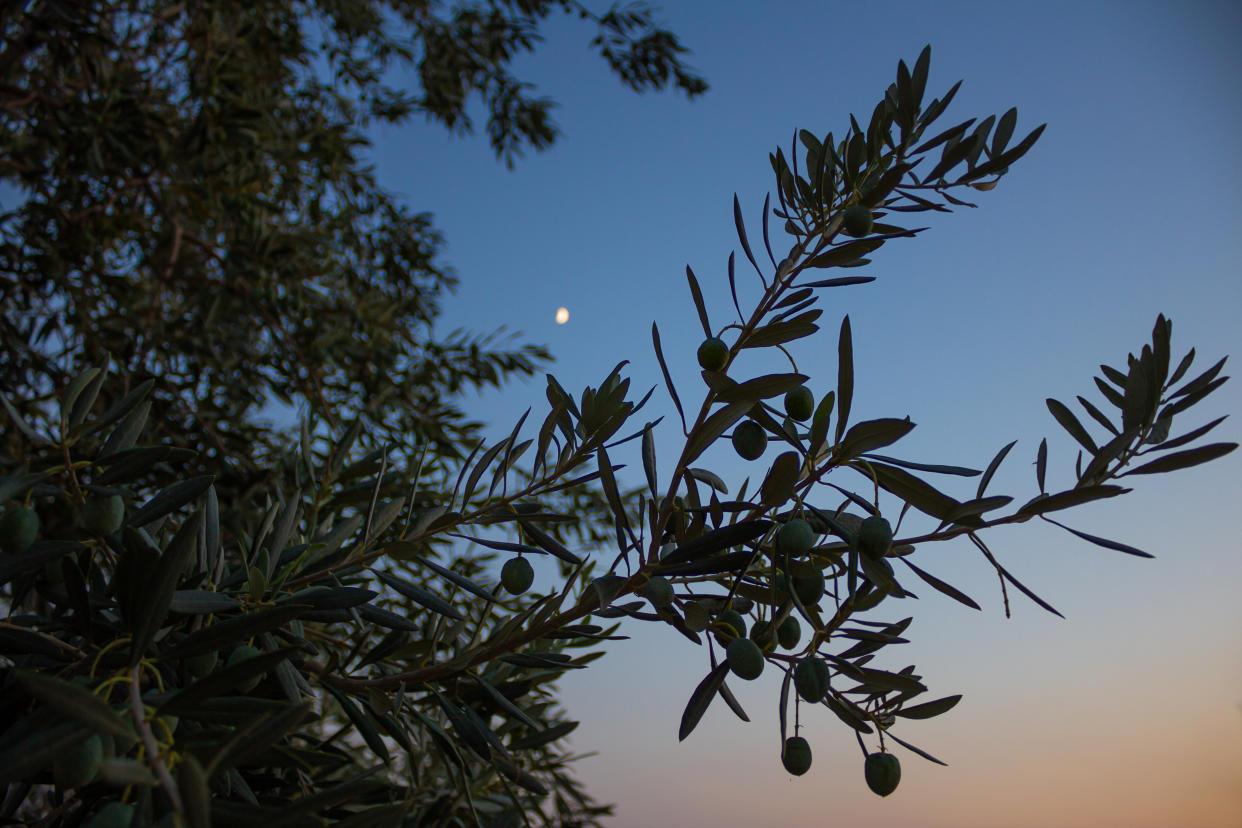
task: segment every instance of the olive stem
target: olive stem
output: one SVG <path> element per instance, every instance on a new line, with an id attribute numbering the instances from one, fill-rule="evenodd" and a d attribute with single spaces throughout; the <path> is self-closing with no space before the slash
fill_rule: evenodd
<path id="1" fill-rule="evenodd" d="M 167 768 L 160 753 L 153 733 L 146 719 L 139 678 L 141 665 L 134 665 L 131 669 L 129 684 L 130 706 L 135 726 L 141 738 L 153 770 L 177 812 L 181 814 L 184 810 L 180 793 Z"/>

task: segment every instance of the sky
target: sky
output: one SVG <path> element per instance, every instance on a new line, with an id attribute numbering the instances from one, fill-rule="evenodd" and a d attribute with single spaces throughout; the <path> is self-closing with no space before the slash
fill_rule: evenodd
<path id="1" fill-rule="evenodd" d="M 852 111 L 863 121 L 905 60 L 932 44 L 929 97 L 965 80 L 944 125 L 1018 106 L 1020 135 L 1045 122 L 1045 135 L 993 192 L 976 193 L 978 209 L 917 216 L 927 233 L 887 244 L 865 271 L 879 280 L 825 295 L 820 333 L 793 350 L 817 397 L 835 384 L 837 326 L 850 314 L 855 356 L 854 420 L 909 415 L 918 427 L 890 452 L 915 461 L 983 467 L 1003 444 L 1019 441 L 991 487 L 1023 501 L 1036 492 L 1032 464 L 1041 437 L 1049 437 L 1049 489 L 1072 486 L 1074 445 L 1048 414 L 1044 398 L 1100 400 L 1091 379 L 1101 362 L 1119 366 L 1148 340 L 1158 312 L 1172 318 L 1174 357 L 1194 346 L 1198 371 L 1242 349 L 1242 98 L 1242 7 L 1226 2 L 868 3 L 705 0 L 665 4 L 661 18 L 693 52 L 687 59 L 713 86 L 700 100 L 626 91 L 585 46 L 593 32 L 570 19 L 553 21 L 538 52 L 517 62 L 517 72 L 559 103 L 560 142 L 507 172 L 480 137 L 460 138 L 419 122 L 375 133 L 375 161 L 383 185 L 434 215 L 462 285 L 445 306 L 438 331 L 511 329 L 552 349 L 555 377 L 571 391 L 598 384 L 621 359 L 639 394 L 661 381 L 649 334 L 656 322 L 682 399 L 702 400 L 694 352 L 702 336 L 683 274 L 688 263 L 699 277 L 715 327 L 732 320 L 724 263 L 737 245 L 731 212 L 735 192 L 752 227 L 773 184 L 767 155 L 801 129 L 842 135 Z M 563 704 L 582 724 L 572 737 L 579 773 L 595 797 L 619 805 L 611 828 L 680 825 L 1050 826 L 1239 828 L 1242 819 L 1242 553 L 1234 520 L 1242 499 L 1242 451 L 1174 475 L 1134 477 L 1130 495 L 1061 514 L 1073 528 L 1130 543 L 1157 555 L 1147 561 L 1101 549 L 1037 521 L 985 535 L 1003 564 L 1067 617 L 1055 618 L 1013 591 L 1006 619 L 995 573 L 967 541 L 923 546 L 912 559 L 972 595 L 984 608 L 978 613 L 928 590 L 875 616 L 891 621 L 914 614 L 909 644 L 887 648 L 877 666 L 918 665 L 934 697 L 962 693 L 963 703 L 940 719 L 901 722 L 894 732 L 950 764 L 941 768 L 895 746 L 904 773 L 897 793 L 881 800 L 866 788 L 854 735 L 824 708 L 802 719 L 815 758 L 808 775 L 793 778 L 780 767 L 775 669 L 753 682 L 730 682 L 752 721 L 744 724 L 717 702 L 685 743 L 675 735 L 685 702 L 708 668 L 707 654 L 668 628 L 628 622 L 605 658 L 561 681 Z M 529 405 L 545 412 L 542 377 L 472 400 L 473 412 L 504 434 Z M 1242 382 L 1234 380 L 1174 424 L 1175 434 L 1242 408 Z M 774 457 L 746 465 L 725 446 L 704 458 L 733 487 Z M 667 468 L 678 444 L 675 412 L 661 384 L 650 409 L 666 416 L 657 443 Z M 948 494 L 967 499 L 976 481 L 937 478 Z M 1239 441 L 1242 429 L 1232 416 L 1209 439 Z M 637 486 L 641 467 L 632 445 L 621 479 Z M 751 272 L 740 267 L 742 302 L 759 295 Z M 780 370 L 757 358 L 738 370 Z"/>

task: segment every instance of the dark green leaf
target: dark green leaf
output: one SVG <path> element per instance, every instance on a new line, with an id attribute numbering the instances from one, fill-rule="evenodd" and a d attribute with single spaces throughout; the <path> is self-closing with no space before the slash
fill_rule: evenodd
<path id="1" fill-rule="evenodd" d="M 164 653 L 165 658 L 181 658 L 231 647 L 262 633 L 267 632 L 290 622 L 310 610 L 306 605 L 281 605 L 225 619 L 217 619 L 215 623 L 190 635 Z"/>
<path id="2" fill-rule="evenodd" d="M 842 440 L 840 439 L 833 454 L 841 460 L 850 460 L 864 453 L 895 443 L 911 431 L 916 426 L 908 419 L 883 418 L 861 422 L 850 428 Z"/>
<path id="3" fill-rule="evenodd" d="M 963 523 L 968 518 L 976 517 L 986 512 L 1000 508 L 1012 502 L 1013 498 L 1009 496 L 991 496 L 964 502 L 945 519 L 950 523 Z"/>
<path id="4" fill-rule="evenodd" d="M 796 452 L 790 451 L 783 453 L 777 457 L 761 487 L 761 496 L 764 504 L 776 506 L 784 503 L 792 498 L 795 485 L 798 480 L 801 467 L 801 456 Z"/>
<path id="5" fill-rule="evenodd" d="M 683 455 L 683 463 L 688 464 L 694 461 L 726 431 L 750 411 L 753 405 L 752 401 L 740 401 L 727 404 L 713 414 L 698 428 L 691 433 L 685 447 Z"/>
<path id="6" fill-rule="evenodd" d="M 420 632 L 423 628 L 406 617 L 382 608 L 369 605 L 363 605 L 356 608 L 360 618 L 364 621 L 393 630 L 401 630 L 411 632 Z"/>
<path id="7" fill-rule="evenodd" d="M 206 770 L 209 777 L 217 770 L 230 767 L 260 756 L 283 738 L 290 731 L 313 713 L 310 700 L 296 705 L 290 705 L 281 711 L 257 721 L 240 731 L 215 754 Z M 324 687 L 330 692 L 335 692 L 334 688 Z"/>
<path id="8" fill-rule="evenodd" d="M 947 712 L 958 704 L 963 697 L 959 694 L 903 708 L 894 712 L 896 716 L 912 719 L 929 719 Z"/>
<path id="9" fill-rule="evenodd" d="M 1226 362 L 1228 357 L 1224 357 L 1210 368 L 1169 395 L 1170 400 L 1191 394 L 1210 384 L 1222 370 Z"/>
<path id="10" fill-rule="evenodd" d="M 945 521 L 961 504 L 920 479 L 898 468 L 868 461 L 852 461 L 850 465 L 867 477 L 871 476 L 869 470 L 874 472 L 880 487 L 901 498 L 924 513 Z"/>
<path id="11" fill-rule="evenodd" d="M 196 510 L 181 526 L 159 559 L 153 571 L 143 585 L 143 594 L 133 625 L 133 639 L 130 647 L 132 664 L 136 664 L 144 655 L 167 616 L 174 592 L 182 574 L 193 559 L 203 517 L 202 510 Z"/>
<path id="12" fill-rule="evenodd" d="M 744 252 L 750 262 L 756 271 L 762 278 L 762 273 L 751 250 L 744 225 L 739 201 L 736 193 L 734 196 L 734 214 L 736 230 Z"/>
<path id="13" fill-rule="evenodd" d="M 650 492 L 653 498 L 658 497 L 658 482 L 654 438 L 652 426 L 649 424 L 644 428 L 641 448 L 644 471 Z"/>
<path id="14" fill-rule="evenodd" d="M 851 276 L 822 280 L 818 280 L 802 284 L 801 287 L 814 288 L 827 288 L 869 283 L 875 281 L 877 277 L 871 276 Z"/>
<path id="15" fill-rule="evenodd" d="M 822 314 L 822 310 L 811 310 L 786 321 L 774 322 L 754 331 L 739 343 L 741 348 L 750 348 L 769 347 L 782 344 L 812 335 L 819 330 L 813 321 Z"/>
<path id="16" fill-rule="evenodd" d="M 852 340 L 848 314 L 843 319 L 840 331 L 838 350 L 837 409 L 837 422 L 834 442 L 839 442 L 846 428 L 850 412 L 853 388 Z"/>
<path id="17" fill-rule="evenodd" d="M 679 729 L 679 741 L 683 741 L 695 728 L 722 685 L 729 670 L 728 661 L 723 661 L 712 669 L 694 690 L 683 713 Z"/>
<path id="18" fill-rule="evenodd" d="M 521 769 L 498 752 L 492 755 L 492 763 L 500 773 L 524 789 L 538 797 L 546 797 L 548 793 L 547 787 L 534 775 Z"/>
<path id="19" fill-rule="evenodd" d="M 128 517 L 128 524 L 135 527 L 143 526 L 198 498 L 212 485 L 213 475 L 203 475 L 176 483 L 158 494 Z"/>
<path id="20" fill-rule="evenodd" d="M 796 373 L 763 375 L 732 386 L 717 392 L 717 399 L 722 402 L 740 402 L 744 401 L 755 402 L 784 394 L 805 384 L 808 379 L 807 375 Z"/>
<path id="21" fill-rule="evenodd" d="M 905 556 L 899 559 L 925 582 L 938 591 L 965 605 L 977 610 L 982 609 L 974 600 L 964 593 L 911 563 Z"/>
<path id="22" fill-rule="evenodd" d="M 653 321 L 652 330 L 653 346 L 662 374 L 671 397 L 678 412 L 683 426 L 683 431 L 687 430 L 685 415 L 662 352 L 660 338 L 657 325 Z"/>
<path id="23" fill-rule="evenodd" d="M 105 700 L 82 687 L 46 674 L 20 669 L 13 669 L 13 676 L 31 695 L 61 715 L 81 723 L 95 732 L 130 739 L 137 738 L 130 724 L 121 718 Z"/>
<path id="24" fill-rule="evenodd" d="M 251 658 L 241 660 L 230 666 L 222 666 L 195 682 L 171 695 L 158 706 L 159 714 L 178 715 L 191 713 L 204 702 L 222 696 L 232 694 L 238 686 L 254 678 L 267 674 L 299 650 L 295 647 L 287 647 L 270 652 L 264 652 Z"/>
<path id="25" fill-rule="evenodd" d="M 390 755 L 377 726 L 365 710 L 354 703 L 346 694 L 330 685 L 324 685 L 324 689 L 333 696 L 347 717 L 356 729 L 373 753 L 386 763 L 390 761 Z"/>
<path id="26" fill-rule="evenodd" d="M 519 524 L 528 538 L 539 547 L 555 557 L 575 566 L 582 563 L 582 559 L 573 553 L 545 532 L 528 520 L 520 520 Z"/>
<path id="27" fill-rule="evenodd" d="M 686 469 L 686 474 L 698 481 L 705 483 L 717 492 L 728 495 L 728 488 L 724 481 L 716 474 L 706 469 L 690 467 Z"/>
<path id="28" fill-rule="evenodd" d="M 867 713 L 848 700 L 833 693 L 829 693 L 824 697 L 823 702 L 839 719 L 858 732 L 869 734 L 873 732 L 872 727 L 867 722 Z"/>
<path id="29" fill-rule="evenodd" d="M 1037 484 L 1041 493 L 1045 491 L 1045 479 L 1047 456 L 1047 444 L 1046 439 L 1042 439 L 1037 453 L 1036 466 Z"/>
<path id="30" fill-rule="evenodd" d="M 71 722 L 60 722 L 50 727 L 42 728 L 11 745 L 0 750 L 0 785 L 5 785 L 29 778 L 51 765 L 67 748 L 80 743 L 90 735 L 77 721 Z"/>
<path id="31" fill-rule="evenodd" d="M 1060 402 L 1052 398 L 1046 398 L 1046 404 L 1049 410 L 1061 426 L 1078 442 L 1089 452 L 1093 455 L 1097 452 L 1098 448 L 1087 432 L 1071 411 Z"/>
<path id="32" fill-rule="evenodd" d="M 1088 414 L 1110 432 L 1111 434 L 1116 435 L 1120 433 L 1116 426 L 1095 406 L 1091 402 L 1079 395 L 1077 399 L 1080 404 Z"/>
<path id="33" fill-rule="evenodd" d="M 995 157 L 1003 152 L 1007 146 L 1017 122 L 1017 111 L 1016 107 L 1008 110 L 1002 115 L 998 122 L 992 138 L 991 155 Z"/>
<path id="34" fill-rule="evenodd" d="M 1055 494 L 1036 497 L 1017 510 L 1016 515 L 1034 515 L 1060 510 L 1096 500 L 1118 496 L 1132 490 L 1114 485 L 1083 486 Z"/>
<path id="35" fill-rule="evenodd" d="M 701 559 L 731 547 L 750 542 L 762 536 L 771 528 L 772 522 L 765 519 L 758 519 L 739 522 L 706 532 L 675 549 L 661 560 L 663 564 L 670 564 Z"/>
<path id="36" fill-rule="evenodd" d="M 994 457 L 984 472 L 977 489 L 976 498 L 982 498 L 987 487 L 998 468 L 1017 441 L 1015 440 L 1003 447 Z"/>
<path id="37" fill-rule="evenodd" d="M 928 753 L 905 741 L 888 731 L 887 737 L 892 739 L 899 744 L 923 758 L 931 762 L 948 767 L 947 763 L 940 760 Z"/>
<path id="38" fill-rule="evenodd" d="M 1225 415 L 1199 428 L 1193 430 L 1181 436 L 1163 441 L 1160 445 L 1161 450 L 1169 449 L 1181 446 L 1192 442 L 1210 431 L 1226 419 L 1228 415 Z"/>
<path id="39" fill-rule="evenodd" d="M 199 589 L 174 591 L 169 607 L 170 611 L 183 614 L 207 614 L 223 612 L 237 608 L 241 605 L 237 598 L 230 595 Z"/>
<path id="40" fill-rule="evenodd" d="M 694 303 L 706 338 L 711 338 L 713 335 L 699 284 L 691 268 L 687 264 L 686 271 L 687 277 L 692 297 Z"/>
<path id="41" fill-rule="evenodd" d="M 816 268 L 825 268 L 837 266 L 843 266 L 860 259 L 879 248 L 886 239 L 873 237 L 851 241 L 834 247 L 810 260 L 809 266 Z"/>
<path id="42" fill-rule="evenodd" d="M 546 745 L 563 738 L 573 732 L 579 726 L 579 722 L 571 721 L 565 721 L 548 728 L 539 730 L 535 724 L 530 725 L 535 732 L 514 741 L 509 746 L 510 750 L 517 751 L 528 750 Z"/>
<path id="43" fill-rule="evenodd" d="M 1076 530 L 1062 524 L 1050 518 L 1042 518 L 1087 541 L 1105 548 L 1144 558 L 1154 558 L 1155 556 L 1131 546 Z"/>
<path id="44" fill-rule="evenodd" d="M 1161 473 L 1194 466 L 1216 459 L 1229 453 L 1236 449 L 1238 444 L 1234 443 L 1215 443 L 1162 456 L 1143 465 L 1125 472 L 1118 476 L 1126 476 L 1136 474 L 1148 474 Z"/>
<path id="45" fill-rule="evenodd" d="M 471 676 L 483 689 L 495 704 L 511 716 L 533 730 L 539 729 L 541 725 L 531 717 L 515 703 L 502 693 L 489 682 L 479 676 Z"/>
<path id="46" fill-rule="evenodd" d="M 392 588 L 405 597 L 433 612 L 455 620 L 464 620 L 464 616 L 450 604 L 446 601 L 423 587 L 400 578 L 390 573 L 376 571 L 376 576 L 384 583 Z"/>
<path id="47" fill-rule="evenodd" d="M 1221 377 L 1166 406 L 1161 411 L 1158 419 L 1170 418 L 1190 408 L 1228 381 L 1228 377 Z"/>
<path id="48" fill-rule="evenodd" d="M 967 477 L 972 477 L 981 474 L 979 470 L 956 466 L 918 463 L 875 454 L 867 453 L 864 457 L 909 469 Z"/>
<path id="49" fill-rule="evenodd" d="M 463 575 L 449 568 L 421 556 L 413 555 L 409 560 L 429 569 L 484 601 L 492 601 L 495 597 L 492 591 L 485 588 Z M 460 535 L 453 536 L 482 543 L 481 539 Z M 506 551 L 530 551 L 528 546 L 520 549 Z M 403 542 L 396 542 L 394 546 Z"/>
<path id="50" fill-rule="evenodd" d="M 654 574 L 670 576 L 683 576 L 712 575 L 727 572 L 736 573 L 741 571 L 754 559 L 754 553 L 746 551 L 741 551 L 703 560 L 671 564 L 663 562 L 657 565 L 654 570 Z"/>
<path id="51" fill-rule="evenodd" d="M 826 440 L 832 412 L 835 402 L 835 392 L 829 391 L 819 402 L 813 417 L 809 436 L 810 442 L 809 457 L 817 458 Z"/>

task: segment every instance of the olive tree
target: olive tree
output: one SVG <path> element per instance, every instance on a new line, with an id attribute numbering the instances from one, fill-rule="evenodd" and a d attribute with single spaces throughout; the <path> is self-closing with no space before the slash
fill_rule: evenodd
<path id="1" fill-rule="evenodd" d="M 157 418 L 193 392 L 201 402 L 253 392 L 180 330 L 192 303 L 174 297 L 201 274 L 227 273 L 232 247 L 196 259 L 175 279 L 182 253 L 133 245 L 130 259 L 100 255 L 117 290 L 137 291 L 111 339 L 91 351 L 72 322 L 93 319 L 85 310 L 49 326 L 57 355 L 40 360 L 38 325 L 30 326 L 21 371 L 5 375 L 0 580 L 10 615 L 0 626 L 3 666 L 0 772 L 6 817 L 54 824 L 594 825 L 605 813 L 575 782 L 563 740 L 576 726 L 556 705 L 555 680 L 567 670 L 586 668 L 628 624 L 667 624 L 698 654 L 705 678 L 687 691 L 679 736 L 687 738 L 716 698 L 746 718 L 728 683 L 778 673 L 782 762 L 792 775 L 807 771 L 814 747 L 797 733 L 801 717 L 830 714 L 858 735 L 862 783 L 887 796 L 901 779 L 897 746 L 933 762 L 935 756 L 901 738 L 901 721 L 946 714 L 960 697 L 930 693 L 916 667 L 895 668 L 892 653 L 916 628 L 895 608 L 929 589 L 978 609 L 970 597 L 929 570 L 925 547 L 961 537 L 978 548 L 1003 585 L 1056 612 L 995 559 L 985 538 L 992 527 L 1040 518 L 1088 543 L 1140 557 L 1148 552 L 1071 528 L 1053 514 L 1129 491 L 1123 477 L 1175 471 L 1231 452 L 1234 443 L 1194 444 L 1221 419 L 1174 434 L 1172 424 L 1222 383 L 1222 362 L 1192 374 L 1193 350 L 1175 360 L 1169 320 L 1158 316 L 1150 341 L 1095 379 L 1099 402 L 1077 397 L 1084 417 L 1050 398 L 1050 413 L 1080 446 L 1071 489 L 1046 491 L 1047 448 L 1040 442 L 1031 492 L 1007 496 L 988 489 L 1012 442 L 982 470 L 907 461 L 890 453 L 915 425 L 906 417 L 852 421 L 854 374 L 849 316 L 839 321 L 836 376 L 815 378 L 798 370 L 798 350 L 817 340 L 824 294 L 873 280 L 862 269 L 886 242 L 918 236 L 908 216 L 965 205 L 967 195 L 992 189 L 1036 142 L 1042 126 L 1015 141 L 1017 112 L 941 125 L 958 86 L 928 101 L 929 49 L 885 90 L 869 119 L 851 118 L 839 136 L 797 131 L 793 146 L 773 152 L 774 192 L 749 228 L 733 203 L 742 264 L 730 253 L 724 274 L 703 282 L 687 267 L 690 303 L 703 328 L 701 386 L 675 388 L 654 325 L 651 333 L 665 388 L 632 394 L 621 364 L 575 395 L 547 375 L 547 408 L 490 443 L 451 427 L 401 432 L 423 412 L 388 371 L 362 372 L 349 342 L 283 341 L 280 326 L 258 322 L 232 336 L 290 360 L 249 376 L 306 407 L 296 433 L 264 432 L 266 468 L 240 483 L 207 425 L 246 452 L 240 426 L 257 402 L 169 425 Z M 251 303 L 280 321 L 322 301 L 348 312 L 352 300 L 308 287 L 311 277 L 244 249 Z M 49 297 L 45 314 L 104 300 L 95 286 L 76 299 L 29 211 L 7 249 L 26 268 L 10 283 Z M 343 289 L 394 276 L 381 268 L 389 235 L 312 233 Z M 269 168 L 271 175 L 218 218 L 231 221 L 242 202 L 275 227 L 286 213 L 261 207 L 270 187 L 315 187 L 314 176 Z M 676 63 L 676 41 L 631 41 L 635 56 L 662 47 L 661 70 L 622 78 L 699 89 Z M 418 359 L 448 377 L 452 356 L 393 335 L 369 353 L 393 349 L 392 366 Z M 775 349 L 788 358 L 789 371 L 750 377 L 734 361 L 750 349 Z M 709 466 L 729 449 L 753 465 L 757 486 L 738 485 Z M 736 317 L 711 321 L 703 288 L 731 293 Z M 626 492 L 615 477 L 621 455 L 635 457 L 646 485 Z M 557 560 L 557 582 L 534 589 L 528 557 Z M 183 252 L 215 227 L 207 209 L 200 226 L 165 239 Z M 546 14 L 551 3 L 494 3 L 492 13 Z M 655 429 L 678 429 L 676 454 L 656 457 Z M 158 292 L 150 334 L 132 316 Z M 439 69 L 492 90 L 454 58 Z M 460 10 L 469 33 L 493 19 L 474 8 Z M 754 305 L 737 302 L 739 279 L 758 284 Z M 248 12 L 231 11 L 201 25 L 242 24 Z M 348 240 L 364 237 L 377 259 L 360 260 Z M 375 59 L 384 51 L 366 39 L 349 42 Z M 376 23 L 336 20 L 339 35 Z M 332 193 L 318 209 L 339 209 L 346 194 Z M 424 39 L 423 64 L 443 46 Z M 456 391 L 447 379 L 428 394 Z M 353 193 L 374 198 L 372 181 Z"/>

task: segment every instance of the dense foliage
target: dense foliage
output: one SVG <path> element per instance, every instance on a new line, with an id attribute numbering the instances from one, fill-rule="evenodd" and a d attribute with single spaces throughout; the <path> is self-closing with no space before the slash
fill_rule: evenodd
<path id="1" fill-rule="evenodd" d="M 548 412 L 488 445 L 450 401 L 461 387 L 534 370 L 539 352 L 494 353 L 428 338 L 438 294 L 449 286 L 430 226 L 381 193 L 361 163 L 358 121 L 421 112 L 460 127 L 465 96 L 480 91 L 500 124 L 488 131 L 501 154 L 549 136 L 545 113 L 502 69 L 513 50 L 529 45 L 531 21 L 572 3 L 518 2 L 456 7 L 440 18 L 429 3 L 211 3 L 169 9 L 137 2 L 79 17 L 66 4 L 34 3 L 2 20 L 5 174 L 28 198 L 5 218 L 0 278 L 6 360 L 0 371 L 0 588 L 9 614 L 0 624 L 0 816 L 12 823 L 56 825 L 583 825 L 607 814 L 575 782 L 562 739 L 576 727 L 556 706 L 555 679 L 590 663 L 624 623 L 666 624 L 697 647 L 706 675 L 688 694 L 680 732 L 685 739 L 717 696 L 745 719 L 727 681 L 781 672 L 781 762 L 794 775 L 809 769 L 815 747 L 797 733 L 800 717 L 832 713 L 859 736 L 861 783 L 888 796 L 903 776 L 893 744 L 938 761 L 899 736 L 900 720 L 945 714 L 960 696 L 932 698 L 915 668 L 886 663 L 913 621 L 895 618 L 924 587 L 976 608 L 974 600 L 924 567 L 924 545 L 966 536 L 1009 586 L 1055 613 L 991 555 L 984 530 L 1053 513 L 1127 492 L 1119 478 L 1191 467 L 1236 448 L 1227 442 L 1187 448 L 1221 420 L 1172 436 L 1171 424 L 1223 382 L 1222 363 L 1191 377 L 1192 353 L 1173 361 L 1170 322 L 1158 317 L 1150 343 L 1094 380 L 1104 403 L 1078 398 L 1092 428 L 1056 399 L 1048 410 L 1081 447 L 1072 489 L 1046 492 L 1047 443 L 1037 451 L 1035 490 L 1022 499 L 988 492 L 1011 443 L 983 471 L 880 455 L 915 427 L 906 417 L 851 422 L 854 372 L 849 317 L 839 325 L 837 376 L 829 383 L 799 372 L 795 351 L 818 331 L 823 293 L 872 280 L 856 271 L 888 241 L 918 234 L 902 217 L 965 204 L 963 192 L 989 190 L 1033 146 L 1041 128 L 1013 143 L 1016 110 L 936 131 L 956 90 L 925 103 L 930 51 L 899 71 L 865 125 L 852 118 L 841 139 L 799 131 L 794 148 L 771 155 L 779 206 L 763 205 L 760 248 L 734 202 L 738 241 L 762 293 L 750 309 L 737 302 L 735 257 L 715 285 L 731 288 L 737 318 L 712 325 L 694 272 L 686 277 L 704 334 L 702 387 L 676 389 L 651 329 L 681 445 L 676 457 L 657 458 L 653 432 L 619 367 L 575 396 L 547 376 Z M 641 14 L 601 15 L 604 54 L 632 85 L 702 88 L 677 62 L 678 44 Z M 305 408 L 301 431 L 286 435 L 255 420 L 269 392 Z M 417 60 L 424 94 L 408 98 L 380 84 L 385 60 Z M 758 486 L 736 488 L 708 466 L 728 446 L 755 465 Z M 734 363 L 745 349 L 779 349 L 790 361 L 789 372 L 746 377 Z M 647 486 L 622 493 L 613 456 L 634 453 Z M 529 556 L 559 560 L 556 584 L 532 584 Z M 319 22 L 330 78 L 310 59 L 311 22 Z M 412 48 L 379 33 L 398 19 L 416 32 Z M 1145 551 L 1065 527 L 1082 540 L 1135 556 Z M 953 496 L 922 477 L 978 478 Z M 790 240 L 778 258 L 768 222 L 775 217 Z"/>

